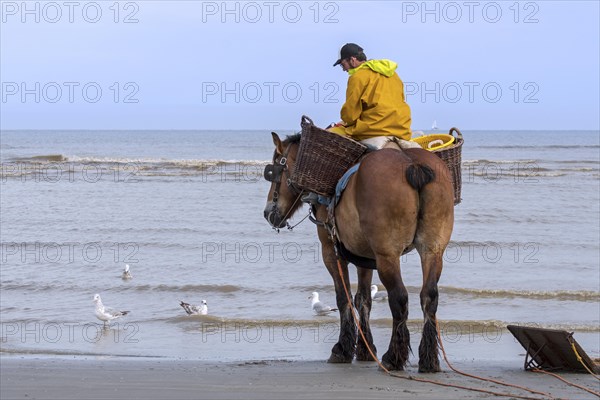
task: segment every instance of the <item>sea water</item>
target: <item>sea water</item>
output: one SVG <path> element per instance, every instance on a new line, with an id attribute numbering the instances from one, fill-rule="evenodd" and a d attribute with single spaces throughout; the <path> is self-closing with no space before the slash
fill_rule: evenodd
<path id="1" fill-rule="evenodd" d="M 1 135 L 0 231 L 1 239 L 0 299 L 1 349 L 3 353 L 161 357 L 212 360 L 267 359 L 326 359 L 339 334 L 338 316 L 314 317 L 307 296 L 318 290 L 322 302 L 335 306 L 335 294 L 331 278 L 324 267 L 315 226 L 306 217 L 306 206 L 293 217 L 294 230 L 274 231 L 262 217 L 269 185 L 261 173 L 274 154 L 270 132 L 262 131 L 3 131 Z M 598 131 L 465 131 L 462 158 L 462 202 L 456 207 L 453 237 L 444 257 L 438 314 L 444 344 L 451 357 L 461 360 L 519 358 L 523 351 L 505 328 L 507 323 L 569 330 L 592 358 L 600 355 L 600 142 Z M 422 318 L 418 296 L 422 279 L 418 255 L 414 251 L 401 258 L 402 277 L 409 290 L 409 327 L 414 349 L 419 343 Z M 370 316 L 379 356 L 386 350 L 391 333 L 391 316 L 387 302 L 375 302 Z M 113 321 L 107 330 L 94 316 L 93 294 L 100 293 L 106 306 L 131 311 L 126 317 Z M 187 316 L 178 301 L 199 304 L 203 298 L 208 302 L 209 316 Z M 133 279 L 125 281 L 120 278 L 124 266 L 129 263 Z M 355 266 L 351 266 L 351 281 L 356 284 Z M 384 289 L 375 273 L 374 282 Z"/>

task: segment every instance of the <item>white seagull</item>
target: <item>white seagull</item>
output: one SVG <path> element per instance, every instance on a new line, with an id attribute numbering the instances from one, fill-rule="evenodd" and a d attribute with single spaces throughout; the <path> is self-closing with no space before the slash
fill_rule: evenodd
<path id="1" fill-rule="evenodd" d="M 133 278 L 132 274 L 130 272 L 130 268 L 128 264 L 126 264 L 124 268 L 124 270 L 122 274 L 122 279 L 124 280 L 128 280 Z"/>
<path id="2" fill-rule="evenodd" d="M 94 298 L 95 308 L 95 316 L 100 320 L 104 322 L 104 327 L 106 327 L 108 322 L 126 315 L 130 312 L 128 311 L 121 311 L 106 307 L 103 304 L 99 294 L 95 294 Z"/>
<path id="3" fill-rule="evenodd" d="M 319 316 L 323 316 L 335 311 L 339 310 L 337 308 L 333 308 L 329 306 L 325 305 L 319 301 L 319 296 L 317 292 L 312 292 L 311 296 L 307 297 L 311 300 L 311 306 L 314 313 Z"/>
<path id="4" fill-rule="evenodd" d="M 200 305 L 191 305 L 182 301 L 180 301 L 180 306 L 185 310 L 188 315 L 207 315 L 208 313 L 208 308 L 206 300 L 202 300 Z"/>
<path id="5" fill-rule="evenodd" d="M 388 298 L 388 295 L 386 291 L 378 291 L 378 289 L 377 285 L 372 285 L 371 288 L 371 294 L 372 300 L 378 301 L 382 301 Z"/>

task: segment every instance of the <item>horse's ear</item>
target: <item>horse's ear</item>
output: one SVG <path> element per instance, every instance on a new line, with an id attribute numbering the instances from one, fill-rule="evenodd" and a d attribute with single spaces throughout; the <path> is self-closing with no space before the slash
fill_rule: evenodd
<path id="1" fill-rule="evenodd" d="M 273 142 L 276 148 L 276 153 L 280 155 L 283 154 L 284 151 L 282 143 L 277 133 L 271 131 Z"/>

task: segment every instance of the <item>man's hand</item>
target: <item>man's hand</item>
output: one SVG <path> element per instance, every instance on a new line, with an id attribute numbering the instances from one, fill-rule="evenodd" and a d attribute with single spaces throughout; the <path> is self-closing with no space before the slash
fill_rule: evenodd
<path id="1" fill-rule="evenodd" d="M 334 127 L 345 126 L 344 122 L 342 121 L 341 121 L 337 123 L 332 123 L 328 126 L 327 127 L 326 129 L 329 129 Z"/>

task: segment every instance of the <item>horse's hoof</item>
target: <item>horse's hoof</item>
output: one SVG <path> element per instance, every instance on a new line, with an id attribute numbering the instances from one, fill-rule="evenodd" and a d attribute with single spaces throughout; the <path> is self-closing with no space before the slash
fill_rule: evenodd
<path id="1" fill-rule="evenodd" d="M 364 352 L 360 351 L 357 351 L 356 359 L 357 361 L 366 362 L 373 362 L 377 360 L 366 350 Z M 376 357 L 376 352 L 375 355 Z"/>
<path id="2" fill-rule="evenodd" d="M 439 364 L 429 365 L 427 366 L 419 364 L 418 372 L 421 373 L 434 373 L 441 372 L 441 368 L 440 368 Z"/>
<path id="3" fill-rule="evenodd" d="M 387 352 L 382 358 L 381 363 L 387 370 L 392 371 L 403 371 L 404 369 L 404 365 L 405 363 L 398 359 L 393 362 L 392 357 L 390 357 Z"/>
<path id="4" fill-rule="evenodd" d="M 375 346 L 376 345 L 371 344 L 368 348 L 364 343 L 359 343 L 356 350 L 356 357 L 357 361 L 365 361 L 367 362 L 376 361 L 376 358 L 373 358 L 370 351 L 369 352 L 369 347 L 375 356 L 376 357 L 377 357 L 377 350 Z"/>
<path id="5" fill-rule="evenodd" d="M 402 371 L 405 369 L 401 366 L 394 366 L 388 362 L 386 362 L 382 360 L 381 363 L 381 364 L 378 369 L 382 371 Z"/>
<path id="6" fill-rule="evenodd" d="M 351 363 L 353 359 L 353 357 L 345 357 L 341 355 L 333 353 L 332 353 L 328 360 L 326 361 L 329 363 Z"/>

